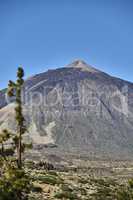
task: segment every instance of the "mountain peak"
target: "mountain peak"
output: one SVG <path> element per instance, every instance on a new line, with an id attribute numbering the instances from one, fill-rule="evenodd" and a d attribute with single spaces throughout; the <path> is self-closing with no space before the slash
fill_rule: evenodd
<path id="1" fill-rule="evenodd" d="M 90 65 L 88 64 L 84 61 L 80 59 L 78 59 L 76 60 L 71 63 L 67 65 L 67 67 L 76 68 L 78 68 L 84 71 L 94 72 L 98 72 L 98 70 L 94 68 Z"/>
<path id="2" fill-rule="evenodd" d="M 70 64 L 77 65 L 87 65 L 87 64 L 84 60 L 78 59 L 76 60 L 75 60 Z"/>

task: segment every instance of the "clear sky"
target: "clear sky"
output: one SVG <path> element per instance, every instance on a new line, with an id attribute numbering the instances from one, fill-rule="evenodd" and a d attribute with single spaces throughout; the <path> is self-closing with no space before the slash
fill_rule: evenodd
<path id="1" fill-rule="evenodd" d="M 15 80 L 16 69 L 19 64 L 22 64 L 25 70 L 27 76 L 42 72 L 50 68 L 60 67 L 65 65 L 78 58 L 82 59 L 99 69 L 100 69 L 110 74 L 133 82 L 133 0 L 0 0 L 0 89 L 6 87 L 9 79 Z"/>

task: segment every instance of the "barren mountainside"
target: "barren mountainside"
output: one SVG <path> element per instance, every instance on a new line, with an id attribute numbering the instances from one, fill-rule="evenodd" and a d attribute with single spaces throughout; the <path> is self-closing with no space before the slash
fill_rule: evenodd
<path id="1" fill-rule="evenodd" d="M 127 158 L 132 157 L 133 151 L 133 84 L 129 82 L 113 77 L 92 67 L 81 60 L 77 60 L 72 63 L 64 67 L 38 74 L 27 79 L 24 85 L 23 100 L 25 117 L 29 132 L 28 139 L 32 141 L 35 145 L 47 145 L 51 146 L 54 152 L 63 151 L 75 154 L 81 154 L 88 155 L 92 154 L 100 156 L 115 157 Z M 15 129 L 14 117 L 14 111 L 13 113 L 14 105 L 13 100 L 8 100 L 8 105 L 6 104 L 5 91 L 0 91 L 0 122 L 1 128 L 7 127 L 11 129 Z"/>

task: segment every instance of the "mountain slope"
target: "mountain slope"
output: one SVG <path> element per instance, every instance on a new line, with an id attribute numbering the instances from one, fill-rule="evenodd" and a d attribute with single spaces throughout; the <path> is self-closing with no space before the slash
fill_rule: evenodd
<path id="1" fill-rule="evenodd" d="M 25 81 L 23 98 L 24 106 L 24 111 L 26 120 L 30 135 L 30 139 L 37 145 L 41 144 L 44 145 L 48 144 L 53 145 L 55 151 L 60 150 L 76 154 L 83 153 L 86 155 L 95 154 L 100 156 L 115 157 L 121 156 L 126 158 L 132 156 L 133 150 L 133 84 L 129 82 L 109 76 L 109 75 L 96 69 L 80 60 L 77 60 L 65 67 L 53 70 L 49 70 L 46 72 L 31 77 Z M 0 103 L 1 107 L 3 107 L 0 111 L 0 121 L 1 127 L 8 127 L 12 129 L 16 126 L 13 121 L 13 103 L 5 107 L 6 103 L 2 92 Z"/>

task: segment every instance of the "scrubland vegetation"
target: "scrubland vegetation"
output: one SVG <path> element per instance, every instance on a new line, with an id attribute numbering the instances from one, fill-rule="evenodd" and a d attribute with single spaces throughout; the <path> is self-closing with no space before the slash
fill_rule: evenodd
<path id="1" fill-rule="evenodd" d="M 32 183 L 33 183 L 35 190 L 31 193 L 29 198 L 31 199 L 35 199 L 37 198 L 41 200 L 42 199 L 58 200 L 59 199 L 68 200 L 66 199 L 75 200 L 105 200 L 103 199 L 110 200 L 132 200 L 133 198 L 133 180 L 127 180 L 119 181 L 119 179 L 110 178 L 106 177 L 99 178 L 91 177 L 86 173 L 83 174 L 74 172 L 75 171 L 63 172 L 56 171 L 38 170 L 37 169 L 31 170 L 29 168 L 29 174 L 31 174 Z"/>

